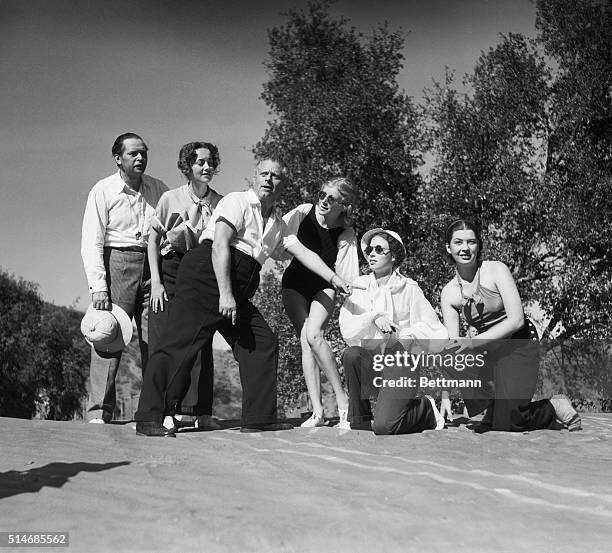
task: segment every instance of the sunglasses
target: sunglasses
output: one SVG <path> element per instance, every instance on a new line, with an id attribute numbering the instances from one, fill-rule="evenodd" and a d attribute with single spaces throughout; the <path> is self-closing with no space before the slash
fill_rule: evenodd
<path id="1" fill-rule="evenodd" d="M 384 250 L 381 245 L 377 245 L 373 247 L 368 245 L 364 250 L 364 251 L 366 255 L 370 255 L 373 250 L 377 255 L 385 255 L 389 254 L 390 250 Z"/>
<path id="2" fill-rule="evenodd" d="M 332 206 L 337 203 L 339 203 L 343 205 L 347 205 L 340 200 L 331 195 L 326 194 L 323 190 L 318 193 L 318 197 L 319 201 L 323 202 L 323 201 L 327 202 L 330 206 Z"/>

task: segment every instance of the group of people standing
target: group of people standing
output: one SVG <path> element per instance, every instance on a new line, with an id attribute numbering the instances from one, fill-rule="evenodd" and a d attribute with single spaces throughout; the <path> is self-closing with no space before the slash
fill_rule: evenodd
<path id="1" fill-rule="evenodd" d="M 137 435 L 175 437 L 181 414 L 191 414 L 202 431 L 220 428 L 212 417 L 213 382 L 212 339 L 218 331 L 231 347 L 239 366 L 243 394 L 241 432 L 255 432 L 291 429 L 291 424 L 277 421 L 276 388 L 278 341 L 251 299 L 258 289 L 260 269 L 267 258 L 291 261 L 282 278 L 282 303 L 301 343 L 303 372 L 313 411 L 302 427 L 319 427 L 327 424 L 321 398 L 320 371 L 324 371 L 338 401 L 339 429 L 371 429 L 378 434 L 402 434 L 444 428 L 444 419 L 431 396 L 420 396 L 417 388 L 375 387 L 374 357 L 381 352 L 431 349 L 434 342 L 448 352 L 492 350 L 489 362 L 477 373 L 491 386 L 463 395 L 470 416 L 485 412 L 480 430 L 524 431 L 545 428 L 580 429 L 580 418 L 564 395 L 531 403 L 538 378 L 519 294 L 509 269 L 502 263 L 481 260 L 482 244 L 478 229 L 466 220 L 455 221 L 447 230 L 446 248 L 457 274 L 441 293 L 443 324 L 415 281 L 398 271 L 407 251 L 400 236 L 390 229 L 375 228 L 364 233 L 359 245 L 371 272 L 359 277 L 358 243 L 351 219 L 358 192 L 347 178 L 335 178 L 322 184 L 317 201 L 300 205 L 281 217 L 274 208 L 286 181 L 286 170 L 278 160 L 264 159 L 257 163 L 249 190 L 221 195 L 209 186 L 220 166 L 219 150 L 210 142 L 190 142 L 181 148 L 177 165 L 187 184 L 169 191 L 162 182 L 145 174 L 149 150 L 140 136 L 128 132 L 118 137 L 111 150 L 119 172 L 97 183 L 89 194 L 83 223 L 82 254 L 92 299 L 86 333 L 92 345 L 87 417 L 89 422 L 110 423 L 115 405 L 115 379 L 124 343 L 100 339 L 101 315 L 115 315 L 120 330 L 126 317 L 136 320 L 142 358 L 143 383 L 135 419 Z M 324 337 L 338 293 L 346 295 L 340 313 L 340 331 L 348 346 L 342 360 L 348 392 L 344 386 L 333 352 Z M 384 366 L 381 378 L 391 380 L 405 373 L 405 366 Z M 477 335 L 477 340 L 460 337 L 460 312 Z M 497 342 L 511 340 L 515 347 L 497 349 Z M 443 395 L 442 410 L 448 410 L 448 394 Z M 377 398 L 375 411 L 371 409 L 371 398 Z"/>

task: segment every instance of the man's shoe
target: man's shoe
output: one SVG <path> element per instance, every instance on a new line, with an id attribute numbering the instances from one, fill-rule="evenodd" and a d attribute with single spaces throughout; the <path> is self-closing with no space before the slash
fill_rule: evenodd
<path id="1" fill-rule="evenodd" d="M 177 414 L 173 416 L 173 424 L 177 431 L 183 428 L 193 428 L 196 422 L 196 417 L 189 415 Z"/>
<path id="2" fill-rule="evenodd" d="M 170 429 L 165 427 L 158 422 L 153 422 L 148 421 L 144 422 L 136 422 L 136 434 L 139 435 L 154 437 L 176 437 L 176 431 L 174 428 Z"/>
<path id="3" fill-rule="evenodd" d="M 196 419 L 194 428 L 203 431 L 209 431 L 220 430 L 222 427 L 215 421 L 211 415 L 201 415 Z"/>
<path id="4" fill-rule="evenodd" d="M 246 425 L 241 427 L 240 432 L 245 433 L 250 433 L 272 431 L 276 431 L 289 430 L 294 428 L 293 424 L 287 423 L 276 422 L 278 423 L 272 423 L 256 425 Z"/>
<path id="5" fill-rule="evenodd" d="M 556 422 L 564 428 L 567 428 L 570 432 L 582 430 L 581 418 L 572 405 L 570 400 L 564 395 L 560 394 L 552 397 L 550 401 L 555 411 L 556 418 Z"/>
<path id="6" fill-rule="evenodd" d="M 173 416 L 165 416 L 162 425 L 166 430 L 173 431 L 175 434 L 178 430 L 178 426 L 175 424 L 175 420 Z"/>

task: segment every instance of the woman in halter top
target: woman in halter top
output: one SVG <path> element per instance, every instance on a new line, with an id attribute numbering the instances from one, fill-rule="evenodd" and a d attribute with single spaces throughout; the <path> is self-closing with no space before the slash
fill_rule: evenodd
<path id="1" fill-rule="evenodd" d="M 446 250 L 456 270 L 455 276 L 443 289 L 441 295 L 442 315 L 455 353 L 475 349 L 485 353 L 485 365 L 476 371 L 483 382 L 492 381 L 492 390 L 477 388 L 461 390 L 469 415 L 473 416 L 486 410 L 486 414 L 476 431 L 498 430 L 507 431 L 525 431 L 547 428 L 581 430 L 581 420 L 567 397 L 561 395 L 535 402 L 530 402 L 537 384 L 538 368 L 538 348 L 526 325 L 521 299 L 514 279 L 508 267 L 503 262 L 481 259 L 482 242 L 478 228 L 469 221 L 457 220 L 448 227 L 445 238 Z M 470 326 L 472 336 L 460 338 L 460 313 Z"/>

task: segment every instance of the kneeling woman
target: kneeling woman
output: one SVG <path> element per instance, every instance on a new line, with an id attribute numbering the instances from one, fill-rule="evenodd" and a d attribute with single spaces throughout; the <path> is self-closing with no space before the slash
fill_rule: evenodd
<path id="1" fill-rule="evenodd" d="M 407 254 L 400 236 L 392 231 L 379 228 L 366 232 L 361 241 L 361 246 L 372 272 L 356 280 L 366 289 L 354 289 L 341 308 L 339 322 L 342 335 L 348 346 L 343 359 L 349 391 L 349 408 L 347 429 L 373 429 L 376 434 L 407 434 L 429 429 L 442 429 L 444 422 L 430 396 L 417 397 L 418 372 L 404 366 L 375 366 L 375 356 L 381 353 L 380 345 L 386 344 L 385 353 L 390 353 L 411 346 L 420 340 L 448 340 L 448 334 L 417 283 L 401 274 L 397 268 Z M 385 382 L 412 376 L 414 384 L 401 387 L 379 386 Z M 376 410 L 373 417 L 370 402 L 372 396 L 377 396 Z"/>
<path id="2" fill-rule="evenodd" d="M 476 376 L 492 381 L 493 390 L 478 389 L 462 390 L 468 412 L 471 417 L 487 409 L 483 422 L 476 430 L 525 431 L 547 428 L 581 430 L 581 420 L 566 397 L 562 396 L 531 402 L 537 384 L 538 370 L 538 346 L 531 338 L 525 319 L 520 296 L 510 270 L 500 261 L 481 261 L 482 242 L 478 229 L 469 221 L 457 220 L 448 227 L 445 239 L 447 252 L 456 270 L 455 277 L 442 289 L 441 300 L 444 324 L 459 349 L 486 348 L 485 364 Z M 460 313 L 477 334 L 476 340 L 460 337 Z"/>

